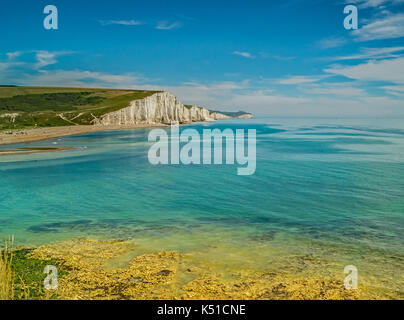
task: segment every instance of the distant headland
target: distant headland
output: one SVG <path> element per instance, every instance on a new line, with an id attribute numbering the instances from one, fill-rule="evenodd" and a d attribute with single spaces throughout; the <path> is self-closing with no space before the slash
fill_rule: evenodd
<path id="1" fill-rule="evenodd" d="M 54 87 L 22 87 L 11 85 L 0 85 L 0 144 L 5 144 L 32 141 L 67 135 L 97 131 L 130 128 L 138 128 L 169 125 L 173 121 L 184 124 L 233 118 L 252 118 L 252 114 L 245 112 L 233 112 L 211 111 L 206 108 L 193 105 L 184 105 L 171 93 L 163 91 L 130 90 L 124 89 L 105 89 Z"/>

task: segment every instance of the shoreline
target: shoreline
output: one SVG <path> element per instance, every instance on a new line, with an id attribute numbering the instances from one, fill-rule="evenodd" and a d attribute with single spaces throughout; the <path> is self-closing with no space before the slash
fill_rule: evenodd
<path id="1" fill-rule="evenodd" d="M 28 254 L 19 259 L 24 265 L 28 259 L 33 259 L 41 266 L 51 262 L 57 267 L 60 274 L 58 290 L 54 293 L 62 300 L 130 300 L 134 299 L 151 300 L 156 299 L 183 300 L 205 299 L 210 300 L 219 300 L 228 299 L 233 300 L 304 299 L 335 299 L 348 300 L 361 298 L 358 292 L 344 290 L 343 283 L 337 279 L 313 276 L 309 277 L 304 274 L 293 274 L 272 271 L 262 272 L 246 269 L 223 273 L 215 270 L 213 261 L 209 262 L 200 261 L 191 254 L 165 250 L 139 253 L 131 255 L 131 251 L 135 249 L 134 244 L 125 239 L 105 240 L 97 240 L 85 238 L 75 238 L 51 243 L 29 249 Z M 37 283 L 30 283 L 34 288 L 40 286 L 42 278 L 38 278 Z M 121 258 L 131 256 L 122 264 Z M 19 250 L 28 250 L 23 247 L 17 248 L 17 254 Z"/>
<path id="2" fill-rule="evenodd" d="M 117 125 L 111 126 L 89 125 L 66 126 L 37 128 L 8 130 L 0 131 L 0 145 L 6 145 L 32 142 L 67 136 L 96 132 L 118 130 L 151 128 L 158 127 L 165 127 L 165 124 L 136 124 L 132 125 Z"/>
<path id="3" fill-rule="evenodd" d="M 133 253 L 137 246 L 128 239 L 98 240 L 87 238 L 74 238 L 37 246 L 18 246 L 10 251 L 16 254 L 20 265 L 35 264 L 37 271 L 37 279 L 30 279 L 29 286 L 35 291 L 41 292 L 43 266 L 52 263 L 60 270 L 59 289 L 54 292 L 56 299 L 69 300 L 153 300 L 157 299 L 174 300 L 305 300 L 341 300 L 384 299 L 395 292 L 398 298 L 400 293 L 367 285 L 365 281 L 360 284 L 358 290 L 347 290 L 344 286 L 344 278 L 332 273 L 327 275 L 309 271 L 314 267 L 315 261 L 307 261 L 307 270 L 300 269 L 295 272 L 290 272 L 269 266 L 267 270 L 261 271 L 248 268 L 226 270 L 216 270 L 214 261 L 203 261 L 191 252 L 184 252 L 161 250 Z"/>
<path id="4" fill-rule="evenodd" d="M 55 147 L 43 148 L 37 147 L 39 148 L 21 148 L 18 150 L 10 150 L 0 151 L 0 156 L 10 155 L 23 154 L 43 153 L 44 152 L 53 152 L 69 150 L 75 149 L 71 147 Z"/>

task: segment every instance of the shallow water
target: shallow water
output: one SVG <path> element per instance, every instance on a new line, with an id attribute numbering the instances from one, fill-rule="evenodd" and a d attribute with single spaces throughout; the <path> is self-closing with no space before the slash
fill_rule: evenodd
<path id="1" fill-rule="evenodd" d="M 196 259 L 211 262 L 221 271 L 243 269 L 317 273 L 344 278 L 343 266 L 354 265 L 358 268 L 360 281 L 373 286 L 392 289 L 401 295 L 404 286 L 404 121 L 400 119 L 262 119 L 232 120 L 186 126 L 181 128 L 244 128 L 257 129 L 257 170 L 253 176 L 237 176 L 237 165 L 168 165 L 152 166 L 147 160 L 148 142 L 146 129 L 104 132 L 59 138 L 19 145 L 18 147 L 64 146 L 77 149 L 50 153 L 0 156 L 0 235 L 7 236 L 13 234 L 17 244 L 41 244 L 74 237 L 88 237 L 101 239 L 120 238 L 131 238 L 137 249 L 132 254 L 165 250 L 175 250 L 188 253 Z M 0 146 L 0 150 L 16 148 L 16 146 Z M 311 260 L 302 264 L 302 259 Z"/>

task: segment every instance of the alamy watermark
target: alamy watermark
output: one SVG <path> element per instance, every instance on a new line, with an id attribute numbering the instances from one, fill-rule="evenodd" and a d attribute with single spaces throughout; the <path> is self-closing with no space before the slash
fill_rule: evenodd
<path id="1" fill-rule="evenodd" d="M 58 30 L 58 10 L 56 6 L 54 5 L 47 5 L 44 9 L 43 13 L 48 15 L 44 18 L 43 24 L 45 29 L 48 30 Z"/>
<path id="2" fill-rule="evenodd" d="M 56 266 L 52 265 L 47 265 L 44 269 L 43 273 L 47 274 L 46 278 L 45 278 L 43 283 L 45 290 L 57 290 L 58 288 L 58 271 Z"/>
<path id="3" fill-rule="evenodd" d="M 356 266 L 352 265 L 346 265 L 344 269 L 344 273 L 347 274 L 347 275 L 344 280 L 344 285 L 345 289 L 350 290 L 354 290 L 358 289 L 358 270 Z"/>
<path id="4" fill-rule="evenodd" d="M 47 15 L 44 19 L 43 23 L 45 30 L 58 30 L 58 8 L 54 5 L 48 5 L 44 7 L 43 13 Z M 343 12 L 347 15 L 344 19 L 343 23 L 345 30 L 354 30 L 358 29 L 358 8 L 354 5 L 345 5 Z"/>
<path id="5" fill-rule="evenodd" d="M 347 14 L 343 22 L 344 28 L 347 30 L 357 30 L 358 28 L 358 10 L 356 6 L 354 5 L 348 5 L 344 7 L 344 14 Z"/>
<path id="6" fill-rule="evenodd" d="M 202 135 L 195 129 L 185 129 L 180 132 L 178 123 L 171 123 L 170 135 L 163 129 L 152 129 L 148 136 L 148 142 L 155 142 L 150 148 L 148 152 L 148 158 L 150 163 L 154 165 L 176 165 L 181 164 L 186 165 L 193 164 L 214 165 L 224 164 L 233 165 L 236 163 L 243 167 L 237 168 L 237 175 L 251 175 L 255 173 L 256 167 L 256 129 L 248 129 L 246 134 L 245 129 L 238 129 L 234 130 L 228 128 L 223 130 L 217 129 L 203 129 Z"/>

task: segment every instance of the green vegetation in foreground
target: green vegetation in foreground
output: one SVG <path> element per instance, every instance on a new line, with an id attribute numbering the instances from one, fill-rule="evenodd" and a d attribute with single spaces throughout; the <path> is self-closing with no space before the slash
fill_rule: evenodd
<path id="1" fill-rule="evenodd" d="M 48 265 L 53 265 L 57 267 L 58 271 L 58 279 L 68 274 L 60 265 L 56 259 L 46 260 L 41 260 L 31 257 L 30 255 L 33 249 L 27 249 L 17 249 L 10 252 L 7 254 L 12 255 L 12 262 L 11 266 L 14 278 L 14 299 L 20 300 L 23 299 L 35 300 L 42 299 L 57 299 L 58 297 L 53 291 L 45 291 L 43 282 L 46 276 L 44 273 L 44 268 Z"/>
<path id="2" fill-rule="evenodd" d="M 0 130 L 32 128 L 37 127 L 46 127 L 80 125 L 89 125 L 93 124 L 94 120 L 107 113 L 119 110 L 129 105 L 131 101 L 148 97 L 158 91 L 107 89 L 64 88 L 52 87 L 29 87 L 7 86 L 0 86 Z"/>

